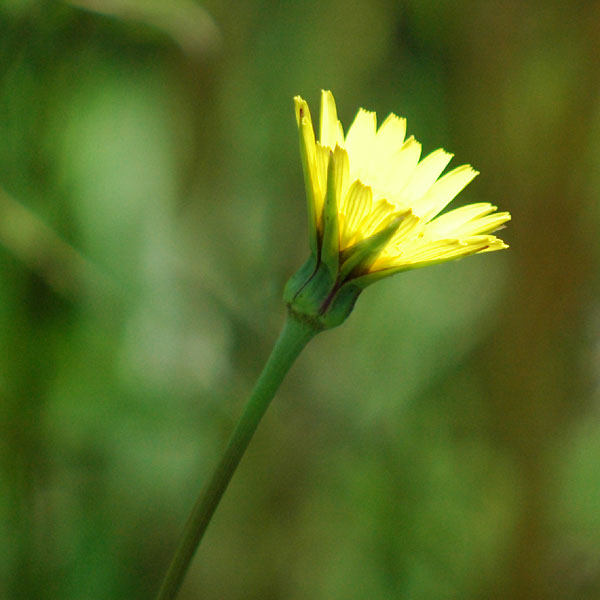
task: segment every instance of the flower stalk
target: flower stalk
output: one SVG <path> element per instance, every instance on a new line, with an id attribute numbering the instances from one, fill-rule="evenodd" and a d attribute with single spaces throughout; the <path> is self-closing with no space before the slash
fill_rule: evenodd
<path id="1" fill-rule="evenodd" d="M 290 313 L 279 337 L 245 407 L 242 415 L 230 439 L 223 455 L 203 491 L 198 498 L 186 524 L 178 546 L 156 600 L 172 600 L 176 597 L 197 548 L 230 481 L 248 445 L 271 401 L 290 368 L 303 349 L 318 331 L 311 322 Z"/>

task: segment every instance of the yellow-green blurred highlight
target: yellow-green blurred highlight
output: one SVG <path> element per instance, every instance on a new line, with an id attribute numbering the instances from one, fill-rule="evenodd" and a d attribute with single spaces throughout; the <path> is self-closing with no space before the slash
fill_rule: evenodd
<path id="1" fill-rule="evenodd" d="M 61 2 L 6 0 L 0 11 L 0 599 L 145 599 L 155 595 L 194 498 L 219 455 L 284 320 L 281 288 L 307 255 L 304 193 L 292 99 L 298 93 L 317 107 L 321 87 L 335 91 L 341 121 L 349 124 L 358 106 L 402 115 L 427 152 L 445 146 L 482 172 L 459 202 L 491 202 L 514 215 L 502 236 L 512 249 L 393 277 L 364 292 L 345 326 L 319 336 L 295 365 L 254 439 L 192 565 L 180 598 L 304 600 L 415 599 L 595 600 L 600 594 L 600 490 L 598 236 L 600 180 L 596 166 L 600 139 L 598 2 L 573 8 L 556 0 L 541 7 L 517 2 L 456 3 L 326 0 L 301 3 L 108 0 Z"/>

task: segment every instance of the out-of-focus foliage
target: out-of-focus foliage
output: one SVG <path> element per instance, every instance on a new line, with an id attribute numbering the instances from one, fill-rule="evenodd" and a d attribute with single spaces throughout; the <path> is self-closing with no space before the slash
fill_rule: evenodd
<path id="1" fill-rule="evenodd" d="M 366 291 L 346 325 L 316 338 L 295 366 L 244 459 L 189 573 L 181 598 L 315 600 L 390 599 L 596 599 L 600 594 L 600 485 L 598 252 L 600 123 L 600 5 L 594 1 L 573 7 L 564 2 L 338 0 L 223 2 L 116 0 L 2 0 L 0 15 L 0 597 L 10 599 L 147 599 L 155 593 L 197 491 L 221 450 L 283 320 L 281 289 L 308 253 L 303 188 L 292 103 L 298 92 L 316 106 L 321 87 L 333 89 L 346 126 L 359 106 L 403 115 L 428 152 L 442 145 L 483 173 L 462 195 L 462 202 L 491 201 L 514 215 L 503 235 L 512 250 L 397 276 Z"/>

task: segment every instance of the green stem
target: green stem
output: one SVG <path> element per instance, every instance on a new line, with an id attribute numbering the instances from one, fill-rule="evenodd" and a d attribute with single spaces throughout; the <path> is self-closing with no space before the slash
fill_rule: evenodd
<path id="1" fill-rule="evenodd" d="M 188 519 L 182 536 L 156 600 L 172 600 L 176 597 L 192 558 L 229 483 L 259 423 L 286 374 L 302 350 L 317 332 L 311 325 L 289 314 L 283 329 L 245 407 L 244 411 L 232 435 L 221 459 L 203 491 L 198 498 Z"/>

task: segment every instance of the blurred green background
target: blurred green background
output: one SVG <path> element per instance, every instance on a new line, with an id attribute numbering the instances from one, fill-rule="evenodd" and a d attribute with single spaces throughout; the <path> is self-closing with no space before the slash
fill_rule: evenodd
<path id="1" fill-rule="evenodd" d="M 596 599 L 600 597 L 600 311 L 598 278 L 600 197 L 600 3 L 516 1 L 340 0 L 226 2 L 182 0 L 1 0 L 0 22 L 0 599 L 152 599 L 200 485 L 214 465 L 283 321 L 282 286 L 307 256 L 305 202 L 292 97 L 301 93 L 317 113 L 320 88 L 334 90 L 342 122 L 348 127 L 358 107 L 403 115 L 426 153 L 442 146 L 456 154 L 452 166 L 470 162 L 482 173 L 455 204 L 488 200 L 514 215 L 502 236 L 512 249 L 398 276 L 365 291 L 348 323 L 314 340 L 290 374 L 259 430 L 212 524 L 182 590 L 181 599 L 340 600 L 364 599 L 473 600 Z"/>

